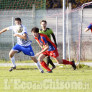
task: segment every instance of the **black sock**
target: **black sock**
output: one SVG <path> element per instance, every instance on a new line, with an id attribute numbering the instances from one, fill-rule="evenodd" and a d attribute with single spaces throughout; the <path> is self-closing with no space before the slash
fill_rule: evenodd
<path id="1" fill-rule="evenodd" d="M 51 57 L 47 57 L 47 63 L 48 67 L 50 63 L 54 68 L 55 66 L 51 59 L 49 58 Z"/>

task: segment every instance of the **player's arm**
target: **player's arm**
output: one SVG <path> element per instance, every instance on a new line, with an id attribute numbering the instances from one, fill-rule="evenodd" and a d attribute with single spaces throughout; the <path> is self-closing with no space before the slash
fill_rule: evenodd
<path id="1" fill-rule="evenodd" d="M 26 40 L 27 38 L 27 34 L 26 33 L 22 34 L 24 35 L 14 34 L 15 38 L 16 36 L 21 38 L 22 39 Z"/>
<path id="2" fill-rule="evenodd" d="M 86 32 L 90 30 L 89 28 L 85 28 L 84 32 Z"/>
<path id="3" fill-rule="evenodd" d="M 92 30 L 92 24 L 88 24 L 90 25 L 84 30 L 86 32 L 90 30 L 91 28 Z"/>
<path id="4" fill-rule="evenodd" d="M 49 47 L 48 43 L 46 43 L 44 48 L 38 53 L 34 56 L 38 56 L 44 52 L 49 49 Z"/>
<path id="5" fill-rule="evenodd" d="M 51 34 L 55 44 L 57 46 L 55 34 L 54 36 L 54 33 Z"/>
<path id="6" fill-rule="evenodd" d="M 7 31 L 8 29 L 9 31 L 9 27 L 2 29 L 0 32 L 1 35 L 2 33 Z"/>
<path id="7" fill-rule="evenodd" d="M 37 40 L 36 41 L 41 48 L 43 48 L 43 46 L 41 46 Z"/>
<path id="8" fill-rule="evenodd" d="M 44 47 L 40 52 L 40 54 L 44 52 L 49 49 L 49 46 L 47 42 Z"/>

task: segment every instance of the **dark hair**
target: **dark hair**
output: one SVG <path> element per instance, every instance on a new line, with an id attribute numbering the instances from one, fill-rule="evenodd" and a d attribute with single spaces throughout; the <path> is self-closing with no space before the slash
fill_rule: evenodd
<path id="1" fill-rule="evenodd" d="M 39 28 L 35 27 L 33 27 L 31 31 L 31 32 L 38 33 L 39 33 Z"/>
<path id="2" fill-rule="evenodd" d="M 19 17 L 15 18 L 15 21 L 20 21 L 21 23 L 21 18 L 17 18 Z"/>
<path id="3" fill-rule="evenodd" d="M 43 21 L 44 22 L 47 24 L 47 21 L 45 20 L 41 20 L 40 25 Z"/>

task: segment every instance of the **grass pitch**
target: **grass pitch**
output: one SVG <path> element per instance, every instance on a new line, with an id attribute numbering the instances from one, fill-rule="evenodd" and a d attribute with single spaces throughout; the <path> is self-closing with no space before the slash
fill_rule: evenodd
<path id="1" fill-rule="evenodd" d="M 92 92 L 92 67 L 85 66 L 81 67 L 79 66 L 77 70 L 74 71 L 71 66 L 67 66 L 63 65 L 65 66 L 57 66 L 57 68 L 53 70 L 53 73 L 46 73 L 46 69 L 45 71 L 44 69 L 45 73 L 43 73 L 43 74 L 39 72 L 39 70 L 35 67 L 37 66 L 17 66 L 17 70 L 15 70 L 11 72 L 8 71 L 10 67 L 0 67 L 0 92 Z"/>

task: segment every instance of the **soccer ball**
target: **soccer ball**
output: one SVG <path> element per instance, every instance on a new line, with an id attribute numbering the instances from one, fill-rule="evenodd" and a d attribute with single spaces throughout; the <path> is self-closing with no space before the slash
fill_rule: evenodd
<path id="1" fill-rule="evenodd" d="M 17 33 L 21 33 L 23 30 L 22 26 L 20 25 L 16 25 L 16 29 Z"/>

